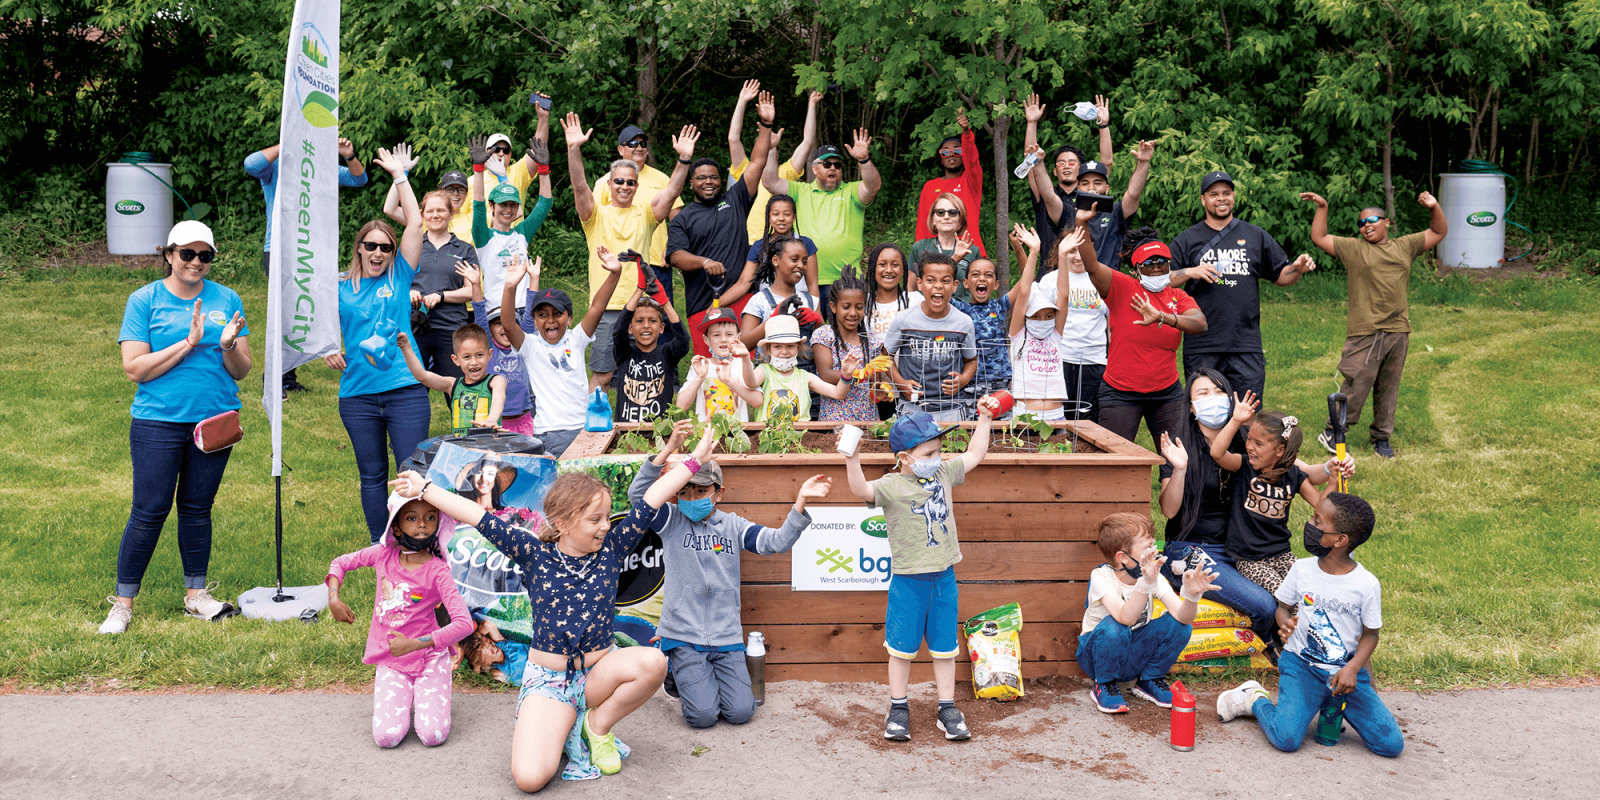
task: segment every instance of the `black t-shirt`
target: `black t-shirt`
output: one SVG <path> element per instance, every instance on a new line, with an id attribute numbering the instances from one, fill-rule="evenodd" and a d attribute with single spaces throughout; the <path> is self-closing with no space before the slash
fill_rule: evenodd
<path id="1" fill-rule="evenodd" d="M 446 245 L 436 248 L 425 235 L 411 288 L 425 295 L 434 293 L 459 289 L 465 284 L 455 270 L 459 260 L 477 266 L 478 259 L 475 247 L 451 234 Z M 471 320 L 471 303 L 457 303 L 441 302 L 428 312 L 431 327 L 445 331 L 454 331 Z"/>
<path id="2" fill-rule="evenodd" d="M 666 260 L 670 265 L 672 254 L 682 251 L 721 263 L 726 269 L 722 276 L 713 276 L 703 270 L 683 271 L 687 314 L 693 315 L 708 309 L 716 297 L 740 280 L 749 248 L 746 220 L 755 200 L 741 179 L 713 203 L 695 202 L 685 206 L 671 222 L 669 228 Z"/>
<path id="3" fill-rule="evenodd" d="M 1307 476 L 1297 465 L 1291 465 L 1276 483 L 1269 483 L 1257 475 L 1245 457 L 1235 475 L 1233 497 L 1225 552 L 1236 559 L 1263 560 L 1291 551 L 1287 522 L 1290 508 Z"/>
<path id="4" fill-rule="evenodd" d="M 1191 453 L 1189 470 L 1198 469 L 1201 481 L 1200 508 L 1192 529 L 1186 534 L 1182 530 L 1185 509 L 1180 506 L 1179 513 L 1166 521 L 1164 538 L 1168 543 L 1177 541 L 1208 544 L 1226 544 L 1229 521 L 1232 511 L 1232 496 L 1235 474 L 1221 470 L 1209 453 L 1209 446 L 1200 435 L 1198 453 Z M 1230 445 L 1229 452 L 1244 453 L 1244 438 L 1241 431 Z M 1173 476 L 1172 466 L 1164 462 L 1158 468 L 1160 481 Z M 1198 432 L 1192 432 L 1191 436 L 1199 436 Z"/>
<path id="5" fill-rule="evenodd" d="M 615 420 L 625 422 L 647 422 L 672 407 L 677 390 L 678 364 L 691 348 L 687 333 L 682 323 L 667 323 L 653 350 L 647 353 L 633 346 L 629 328 L 634 312 L 625 311 L 614 327 L 613 352 L 618 355 L 617 366 L 611 383 L 618 399 L 614 407 Z"/>
<path id="6" fill-rule="evenodd" d="M 1207 353 L 1228 352 L 1261 353 L 1259 280 L 1276 281 L 1289 260 L 1282 248 L 1271 235 L 1254 225 L 1235 218 L 1213 245 L 1207 246 L 1218 233 L 1204 222 L 1197 223 L 1177 237 L 1170 245 L 1175 269 L 1185 269 L 1202 264 L 1215 264 L 1221 283 L 1190 279 L 1183 288 L 1193 298 L 1208 320 L 1208 331 L 1202 334 L 1185 334 L 1183 347 L 1186 353 Z"/>
<path id="7" fill-rule="evenodd" d="M 1120 252 L 1127 230 L 1127 218 L 1122 205 L 1122 200 L 1117 200 L 1111 211 L 1098 214 L 1088 225 L 1099 263 L 1117 270 L 1120 262 Z M 1063 204 L 1060 222 L 1052 222 L 1043 200 L 1033 200 L 1037 229 L 1041 240 L 1041 254 L 1050 251 L 1062 234 L 1069 231 L 1075 224 L 1075 213 L 1076 192 L 1069 193 L 1055 185 L 1051 187 Z"/>

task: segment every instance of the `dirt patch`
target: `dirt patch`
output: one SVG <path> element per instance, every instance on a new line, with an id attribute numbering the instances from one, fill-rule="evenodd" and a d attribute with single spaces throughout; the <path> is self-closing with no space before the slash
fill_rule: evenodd
<path id="1" fill-rule="evenodd" d="M 1120 781 L 1132 780 L 1145 783 L 1147 779 L 1138 768 L 1129 763 L 1126 753 L 1115 752 L 1100 756 L 1099 762 L 1088 767 L 1085 771 L 1106 779 Z"/>
<path id="2" fill-rule="evenodd" d="M 1441 278 L 1459 274 L 1478 282 L 1501 281 L 1522 277 L 1541 279 L 1563 276 L 1564 270 L 1560 267 L 1552 268 L 1544 264 L 1549 254 L 1538 249 L 1522 258 L 1516 258 L 1528 250 L 1525 241 L 1519 241 L 1514 244 L 1508 243 L 1500 264 L 1492 268 L 1468 268 L 1442 266 L 1435 257 L 1432 262 L 1435 266 L 1435 274 Z"/>
<path id="3" fill-rule="evenodd" d="M 39 255 L 36 266 L 43 268 L 66 268 L 119 266 L 131 269 L 150 269 L 159 267 L 162 259 L 157 255 L 114 255 L 109 252 L 106 240 L 100 239 L 91 241 L 73 242 Z"/>

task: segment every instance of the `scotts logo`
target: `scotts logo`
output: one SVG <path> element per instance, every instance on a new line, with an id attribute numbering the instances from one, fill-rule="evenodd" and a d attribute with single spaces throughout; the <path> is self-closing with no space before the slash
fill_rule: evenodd
<path id="1" fill-rule="evenodd" d="M 1480 211 L 1468 215 L 1467 220 L 1467 224 L 1477 227 L 1486 227 L 1494 225 L 1499 220 L 1495 213 L 1487 211 Z"/>
<path id="2" fill-rule="evenodd" d="M 118 213 L 124 215 L 136 215 L 142 213 L 145 209 L 144 204 L 134 200 L 119 200 L 114 205 L 114 210 Z"/>
<path id="3" fill-rule="evenodd" d="M 877 538 L 887 538 L 887 527 L 886 516 L 879 515 L 865 519 L 861 522 L 860 527 L 861 531 L 867 535 Z"/>
<path id="4" fill-rule="evenodd" d="M 294 88 L 304 117 L 308 123 L 320 129 L 337 126 L 338 92 L 336 64 L 331 65 L 333 53 L 326 40 L 314 24 L 304 23 L 300 32 L 300 48 L 294 58 Z"/>

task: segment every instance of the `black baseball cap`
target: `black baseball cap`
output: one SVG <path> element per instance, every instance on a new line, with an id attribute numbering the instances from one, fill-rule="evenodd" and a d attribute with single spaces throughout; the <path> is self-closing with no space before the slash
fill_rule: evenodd
<path id="1" fill-rule="evenodd" d="M 843 156 L 840 148 L 834 145 L 821 145 L 811 161 L 818 162 L 831 158 L 835 158 L 843 161 Z"/>
<path id="2" fill-rule="evenodd" d="M 528 305 L 529 314 L 535 312 L 540 305 L 550 305 L 560 313 L 570 314 L 573 309 L 572 301 L 565 291 L 558 289 L 540 289 L 535 292 Z"/>
<path id="3" fill-rule="evenodd" d="M 1082 163 L 1079 168 L 1078 177 L 1081 178 L 1088 174 L 1097 174 L 1109 180 L 1109 176 L 1107 166 L 1102 162 L 1091 160 Z"/>
<path id="4" fill-rule="evenodd" d="M 616 143 L 620 146 L 626 145 L 634 139 L 643 137 L 647 138 L 646 132 L 637 126 L 633 125 L 629 125 L 622 130 Z"/>
<path id="5" fill-rule="evenodd" d="M 465 188 L 469 186 L 467 177 L 461 171 L 448 171 L 441 178 L 439 184 L 440 189 L 448 188 L 454 186 L 459 186 Z"/>
<path id="6" fill-rule="evenodd" d="M 1200 190 L 1203 194 L 1213 185 L 1218 182 L 1227 182 L 1231 186 L 1236 185 L 1232 176 L 1221 170 L 1208 173 L 1201 180 Z"/>

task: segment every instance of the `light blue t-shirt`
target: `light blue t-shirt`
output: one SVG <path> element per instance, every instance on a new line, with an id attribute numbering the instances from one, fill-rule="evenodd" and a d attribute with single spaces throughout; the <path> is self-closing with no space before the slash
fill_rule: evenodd
<path id="1" fill-rule="evenodd" d="M 341 274 L 339 282 L 339 319 L 345 354 L 346 368 L 341 375 L 339 397 L 350 397 L 380 393 L 418 383 L 396 351 L 392 364 L 385 371 L 374 366 L 361 356 L 360 343 L 375 334 L 380 319 L 392 322 L 396 331 L 406 332 L 413 352 L 420 358 L 410 325 L 411 304 L 409 292 L 416 271 L 397 250 L 391 267 L 385 274 L 376 278 L 362 278 L 359 289 L 354 287 L 347 274 Z"/>
<path id="2" fill-rule="evenodd" d="M 139 384 L 130 413 L 136 419 L 181 423 L 196 423 L 226 411 L 240 409 L 237 383 L 224 367 L 220 341 L 222 331 L 235 314 L 243 310 L 239 295 L 231 289 L 206 280 L 198 297 L 204 318 L 204 328 L 200 346 L 162 375 Z M 194 300 L 185 301 L 172 294 L 159 279 L 136 290 L 127 301 L 118 341 L 144 341 L 154 353 L 171 346 L 190 335 Z M 248 335 L 247 326 L 241 326 L 239 336 Z"/>
<path id="3" fill-rule="evenodd" d="M 275 159 L 269 162 L 261 151 L 256 151 L 245 159 L 244 164 L 246 173 L 260 182 L 264 196 L 267 214 L 267 220 L 263 252 L 270 252 L 272 248 L 272 237 L 273 225 L 272 212 L 278 179 L 279 160 Z M 341 164 L 338 169 L 338 185 L 345 188 L 357 188 L 365 185 L 369 180 L 366 172 L 359 176 L 352 175 L 347 167 Z"/>

